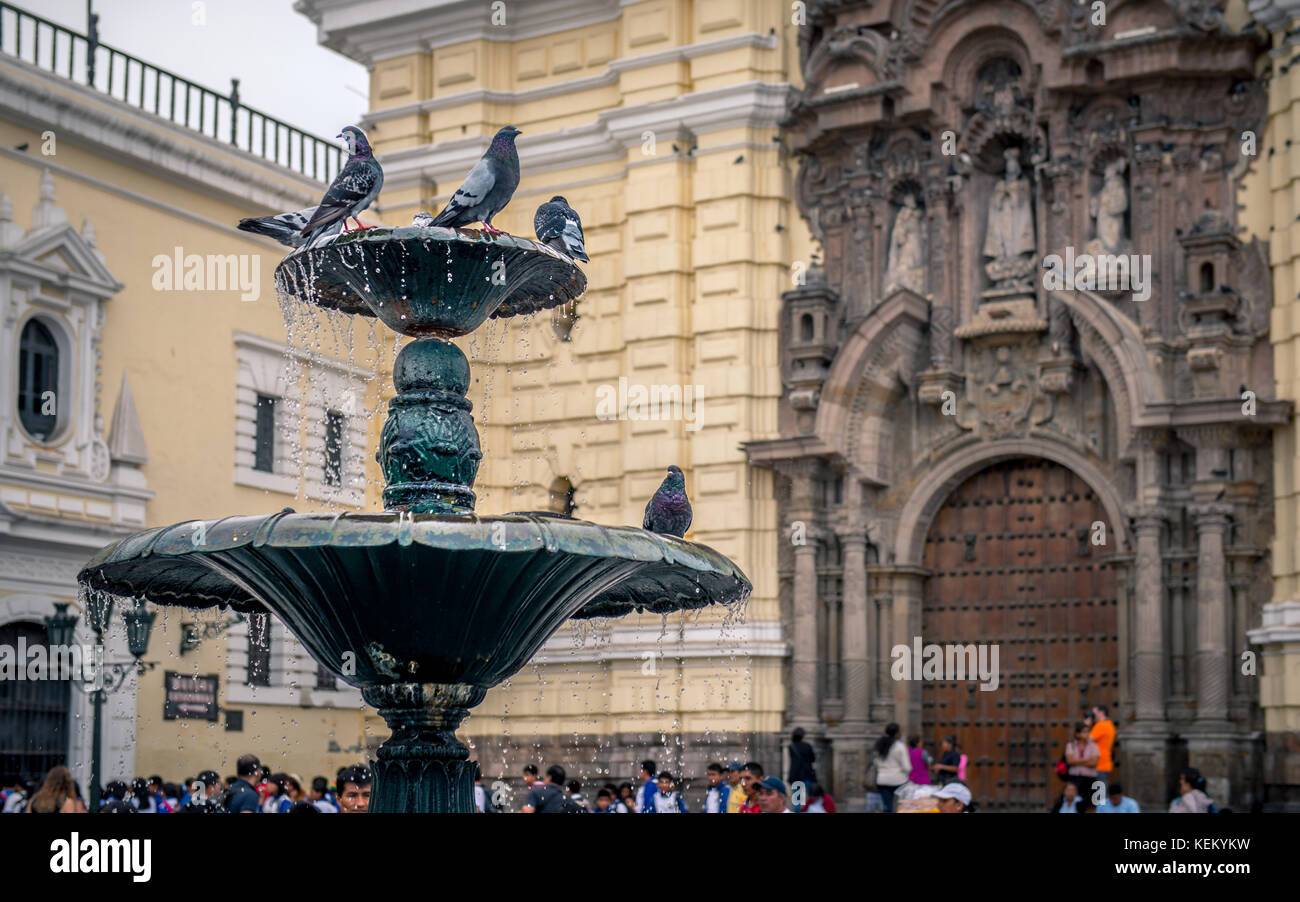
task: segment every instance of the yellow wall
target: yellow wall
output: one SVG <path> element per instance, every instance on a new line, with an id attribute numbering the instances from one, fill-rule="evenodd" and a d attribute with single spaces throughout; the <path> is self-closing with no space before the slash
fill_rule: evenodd
<path id="1" fill-rule="evenodd" d="M 1300 68 L 1285 65 L 1296 49 L 1277 33 L 1268 93 L 1268 124 L 1259 141 L 1259 154 L 1239 198 L 1248 232 L 1269 242 L 1273 284 L 1273 304 L 1271 325 L 1277 397 L 1300 402 L 1300 141 Z M 1264 629 L 1251 636 L 1260 649 L 1260 700 L 1267 734 L 1300 731 L 1300 641 L 1277 641 L 1276 626 L 1300 623 L 1295 609 L 1300 601 L 1300 465 L 1295 422 L 1274 431 L 1274 483 L 1276 527 L 1271 552 L 1274 580 L 1273 597 L 1264 610 Z M 1271 62 L 1266 56 L 1260 66 Z"/>
<path id="2" fill-rule="evenodd" d="M 530 172 L 529 142 L 596 123 L 599 113 L 750 82 L 797 83 L 797 33 L 786 6 L 753 1 L 686 3 L 663 1 L 627 6 L 619 19 L 512 43 L 478 40 L 378 62 L 371 73 L 371 109 L 381 111 L 482 89 L 511 93 L 601 76 L 615 60 L 748 34 L 779 33 L 777 48 L 744 46 L 622 71 L 615 81 L 520 103 L 478 100 L 383 118 L 368 130 L 378 156 L 494 133 L 504 123 L 519 126 L 522 181 L 510 205 L 493 222 L 500 228 L 532 238 L 534 209 L 559 193 L 581 214 L 591 263 L 583 265 L 589 281 L 570 343 L 554 339 L 549 315 L 489 325 L 461 344 L 472 358 L 475 382 L 470 391 L 485 455 L 476 484 L 480 514 L 547 507 L 552 480 L 566 476 L 576 487 L 577 516 L 600 523 L 640 525 L 645 504 L 671 463 L 684 468 L 696 518 L 687 538 L 713 546 L 739 563 L 756 585 L 746 613 L 750 624 L 778 621 L 775 507 L 770 473 L 747 469 L 740 442 L 777 436 L 779 295 L 790 287 L 790 262 L 809 259 L 813 243 L 792 201 L 795 163 L 775 139 L 779 129 L 738 127 L 701 132 L 693 155 L 679 136 L 656 132 L 654 155 L 645 154 L 638 135 L 623 158 Z M 640 661 L 539 665 L 491 693 L 461 732 L 476 735 L 599 735 L 619 731 L 778 731 L 784 707 L 780 659 L 687 659 L 682 665 L 660 660 L 658 677 L 646 680 Z M 702 430 L 689 432 L 680 421 L 599 421 L 595 415 L 597 386 L 617 383 L 621 375 L 632 383 L 703 385 Z M 405 223 L 421 208 L 437 212 L 459 183 L 386 188 L 380 200 L 386 223 Z M 715 609 L 685 619 L 693 624 L 722 620 L 725 613 Z M 659 629 L 661 617 L 640 618 L 647 629 Z"/>

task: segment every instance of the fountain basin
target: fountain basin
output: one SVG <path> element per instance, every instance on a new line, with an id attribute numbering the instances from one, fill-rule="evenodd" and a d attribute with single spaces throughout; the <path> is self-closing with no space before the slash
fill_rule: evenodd
<path id="1" fill-rule="evenodd" d="M 586 278 L 570 259 L 540 242 L 506 234 L 492 235 L 478 230 L 437 227 L 406 226 L 394 228 L 373 228 L 345 234 L 294 250 L 277 266 L 276 281 L 282 292 L 328 309 L 378 318 L 395 331 L 409 336 L 450 338 L 469 334 L 490 317 L 498 318 L 533 313 L 559 306 L 579 297 L 586 289 Z"/>
<path id="2" fill-rule="evenodd" d="M 221 606 L 247 613 L 273 612 L 321 664 L 355 687 L 383 684 L 460 684 L 486 690 L 520 670 L 567 618 L 618 617 L 636 611 L 664 613 L 743 601 L 752 589 L 749 580 L 729 559 L 703 545 L 630 527 L 607 527 L 565 517 L 534 514 L 496 516 L 346 513 L 337 515 L 284 513 L 183 523 L 139 532 L 101 550 L 77 577 L 86 588 L 162 604 L 197 608 Z"/>

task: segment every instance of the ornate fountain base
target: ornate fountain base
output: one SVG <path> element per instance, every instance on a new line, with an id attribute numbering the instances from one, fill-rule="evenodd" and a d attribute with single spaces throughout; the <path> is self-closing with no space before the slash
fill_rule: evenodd
<path id="1" fill-rule="evenodd" d="M 486 693 L 484 688 L 463 684 L 439 684 L 398 683 L 366 686 L 361 692 L 365 701 L 376 708 L 393 732 L 390 738 L 379 747 L 373 764 L 374 780 L 369 811 L 377 813 L 470 813 L 474 811 L 474 763 L 469 760 L 469 750 L 455 737 L 455 731 L 473 707 L 482 701 Z"/>
<path id="2" fill-rule="evenodd" d="M 465 396 L 470 384 L 470 366 L 463 352 L 453 343 L 437 338 L 421 338 L 406 345 L 398 355 L 394 369 L 394 383 L 399 393 L 390 400 L 377 457 L 387 484 L 383 494 L 385 509 L 426 513 L 468 513 L 474 510 L 475 498 L 472 487 L 482 455 L 472 415 L 472 404 Z"/>

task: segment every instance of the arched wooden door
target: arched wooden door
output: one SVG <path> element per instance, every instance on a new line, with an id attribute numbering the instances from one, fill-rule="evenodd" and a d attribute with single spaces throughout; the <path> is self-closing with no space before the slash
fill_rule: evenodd
<path id="1" fill-rule="evenodd" d="M 925 747 L 936 748 L 941 737 L 953 733 L 969 758 L 968 782 L 983 811 L 1044 811 L 1061 787 L 1052 769 L 1085 705 L 1116 703 L 1118 690 L 1118 610 L 1113 574 L 1101 557 L 1113 548 L 1113 531 L 1094 492 L 1070 470 L 1041 459 L 1015 459 L 996 464 L 972 476 L 948 497 L 932 524 L 926 540 L 924 563 L 930 571 L 921 620 L 924 643 L 998 646 L 1000 678 L 997 690 L 981 692 L 977 681 L 925 681 L 921 688 Z M 1091 540 L 1093 523 L 1106 523 L 1106 546 L 1095 546 Z"/>

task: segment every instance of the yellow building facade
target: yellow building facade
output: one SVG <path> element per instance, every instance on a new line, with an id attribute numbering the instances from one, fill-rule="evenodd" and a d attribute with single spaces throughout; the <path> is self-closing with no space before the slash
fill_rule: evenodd
<path id="1" fill-rule="evenodd" d="M 1241 200 L 1251 230 L 1269 241 L 1273 294 L 1271 329 L 1278 397 L 1300 401 L 1300 247 L 1297 221 L 1300 216 L 1300 142 L 1300 71 L 1295 57 L 1300 48 L 1295 30 L 1300 14 L 1300 4 L 1283 0 L 1249 4 L 1255 20 L 1269 29 L 1272 47 L 1260 61 L 1260 76 L 1268 79 L 1268 123 L 1264 134 L 1258 137 L 1258 163 Z M 1274 432 L 1274 485 L 1276 537 L 1272 547 L 1273 595 L 1249 638 L 1260 659 L 1246 662 L 1256 667 L 1260 683 L 1260 703 L 1264 716 L 1264 781 L 1294 787 L 1300 785 L 1300 447 L 1295 420 Z M 1300 796 L 1291 796 L 1272 807 L 1300 812 Z"/>
<path id="2" fill-rule="evenodd" d="M 672 463 L 683 467 L 695 513 L 689 538 L 712 546 L 739 563 L 755 586 L 742 620 L 718 610 L 667 619 L 651 616 L 563 629 L 521 675 L 491 693 L 462 729 L 490 779 L 517 777 L 523 763 L 560 763 L 582 778 L 632 779 L 642 757 L 701 781 L 708 761 L 757 758 L 776 770 L 784 715 L 783 657 L 788 653 L 777 598 L 777 527 L 770 473 L 748 468 L 740 443 L 776 435 L 778 299 L 811 253 L 811 239 L 792 202 L 793 165 L 777 128 L 798 63 L 797 32 L 788 5 L 745 0 L 615 2 L 428 3 L 419 13 L 395 2 L 307 2 L 297 7 L 317 23 L 321 42 L 365 64 L 371 71 L 370 109 L 363 122 L 386 172 L 378 213 L 387 224 L 406 224 L 417 211 L 440 209 L 501 125 L 515 124 L 523 178 L 512 202 L 493 222 L 513 234 L 533 236 L 533 211 L 554 195 L 563 195 L 582 218 L 586 237 L 588 289 L 571 314 L 491 324 L 463 343 L 477 380 L 470 391 L 485 451 L 476 486 L 480 513 L 551 508 L 599 523 L 640 525 L 644 505 Z M 639 410 L 634 397 L 641 390 L 667 403 Z"/>
<path id="3" fill-rule="evenodd" d="M 0 635 L 43 642 L 44 620 L 63 602 L 80 615 L 75 574 L 97 549 L 132 531 L 190 519 L 261 513 L 284 508 L 336 509 L 378 505 L 370 413 L 379 406 L 373 377 L 385 348 L 365 327 L 282 313 L 272 275 L 285 249 L 233 227 L 241 217 L 301 208 L 317 201 L 326 184 L 248 150 L 167 117 L 168 87 L 147 89 L 143 103 L 118 99 L 87 83 L 86 71 L 14 54 L 7 43 L 0 64 L 0 302 L 4 312 L 0 356 Z M 208 768 L 233 775 L 237 756 L 253 751 L 275 770 L 328 774 L 365 758 L 368 711 L 356 691 L 317 679 L 316 666 L 279 624 L 271 624 L 265 673 L 249 681 L 250 626 L 217 613 L 168 610 L 156 614 L 143 675 L 126 666 L 124 683 L 108 697 L 103 718 L 103 781 L 155 774 L 174 782 Z M 90 781 L 90 701 L 82 690 L 63 682 L 46 697 L 41 715 L 21 688 L 7 687 L 6 713 L 35 731 L 6 748 L 1 770 L 38 780 L 50 765 L 67 761 L 84 789 Z M 166 673 L 216 678 L 215 719 L 164 716 Z M 327 410 L 345 410 L 342 478 L 336 487 L 323 477 L 322 420 Z M 257 467 L 258 399 L 273 401 L 270 464 Z M 119 603 L 108 631 L 107 662 L 130 662 Z M 46 417 L 24 406 L 33 386 L 48 390 Z M 74 644 L 88 647 L 95 641 L 82 616 Z"/>

